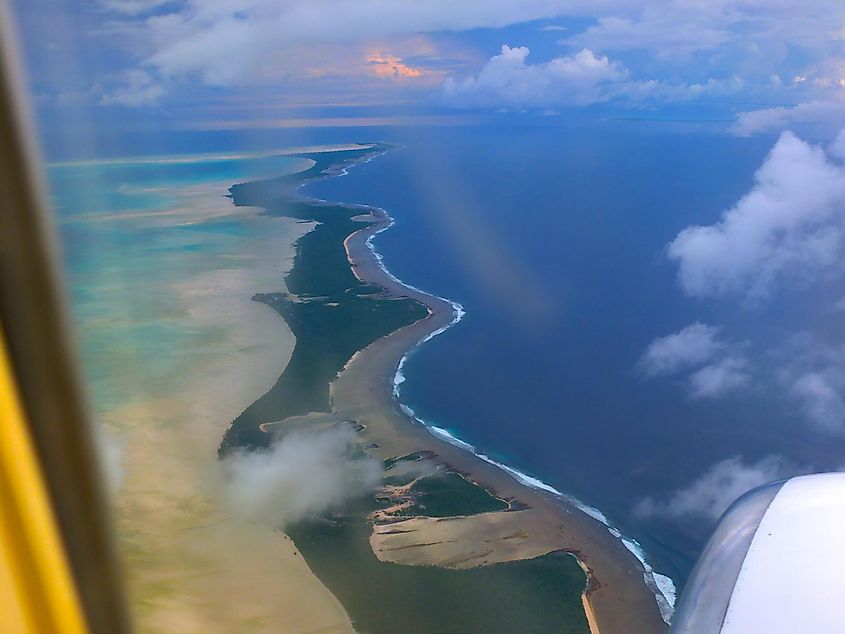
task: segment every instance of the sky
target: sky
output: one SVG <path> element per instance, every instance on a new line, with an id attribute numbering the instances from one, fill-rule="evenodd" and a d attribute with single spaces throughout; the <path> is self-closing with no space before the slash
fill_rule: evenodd
<path id="1" fill-rule="evenodd" d="M 837 0 L 485 0 L 406 2 L 379 0 L 20 0 L 16 2 L 36 108 L 44 120 L 96 118 L 131 125 L 166 125 L 175 129 L 226 130 L 320 126 L 471 123 L 497 117 L 559 117 L 576 110 L 606 116 L 717 118 L 734 134 L 751 135 L 794 126 L 834 127 L 845 115 L 845 3 Z"/>

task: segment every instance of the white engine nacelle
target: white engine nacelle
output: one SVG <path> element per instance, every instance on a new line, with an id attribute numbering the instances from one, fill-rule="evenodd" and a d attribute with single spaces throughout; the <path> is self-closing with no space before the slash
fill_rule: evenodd
<path id="1" fill-rule="evenodd" d="M 674 616 L 671 632 L 675 634 L 762 634 L 845 633 L 845 473 L 830 473 L 797 477 L 753 490 L 741 497 L 725 512 L 694 569 Z"/>

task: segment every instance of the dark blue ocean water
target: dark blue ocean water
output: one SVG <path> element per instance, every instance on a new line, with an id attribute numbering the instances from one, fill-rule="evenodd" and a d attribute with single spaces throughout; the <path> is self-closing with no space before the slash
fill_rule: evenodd
<path id="1" fill-rule="evenodd" d="M 736 338 L 763 346 L 806 318 L 803 302 L 772 304 L 764 311 L 744 308 L 731 301 L 701 301 L 684 297 L 676 281 L 676 269 L 665 257 L 665 246 L 689 223 L 710 224 L 751 187 L 753 175 L 773 142 L 772 138 L 742 139 L 688 125 L 633 122 L 598 122 L 587 127 L 427 129 L 388 133 L 386 140 L 404 143 L 404 147 L 351 171 L 349 176 L 309 185 L 306 193 L 328 199 L 374 204 L 386 208 L 397 223 L 374 242 L 392 273 L 414 285 L 460 302 L 468 313 L 461 323 L 422 348 L 407 364 L 401 398 L 423 419 L 446 428 L 481 449 L 602 510 L 619 528 L 642 543 L 656 569 L 683 583 L 712 526 L 705 520 L 639 519 L 632 514 L 633 505 L 644 496 L 664 497 L 702 475 L 713 463 L 738 455 L 750 461 L 775 452 L 799 464 L 834 466 L 843 454 L 842 442 L 809 437 L 776 395 L 759 388 L 714 401 L 693 401 L 675 380 L 645 380 L 635 368 L 648 343 L 697 321 L 722 325 Z"/>

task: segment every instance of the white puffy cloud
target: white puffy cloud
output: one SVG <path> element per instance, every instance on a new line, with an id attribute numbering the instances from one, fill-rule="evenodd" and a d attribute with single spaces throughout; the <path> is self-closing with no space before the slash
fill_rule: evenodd
<path id="1" fill-rule="evenodd" d="M 222 0 L 191 0 L 169 14 L 150 17 L 141 25 L 147 46 L 146 63 L 164 76 L 175 77 L 194 75 L 213 85 L 237 85 L 279 76 L 278 70 L 318 64 L 325 45 L 377 40 L 401 35 L 500 27 L 554 16 L 565 12 L 571 4 L 561 0 L 526 0 L 518 3 L 507 0 L 467 0 L 457 3 L 441 0 L 416 3 L 399 3 L 388 0 L 311 0 L 306 1 L 244 0 L 235 3 Z"/>
<path id="2" fill-rule="evenodd" d="M 686 227 L 669 246 L 667 255 L 679 265 L 678 278 L 686 294 L 700 297 L 733 294 L 756 300 L 764 298 L 776 287 L 787 282 L 808 282 L 825 271 L 840 266 L 845 228 L 845 166 L 828 158 L 822 148 L 808 144 L 789 132 L 784 132 L 756 174 L 754 187 L 713 225 Z"/>
<path id="3" fill-rule="evenodd" d="M 647 377 L 685 375 L 690 397 L 697 399 L 717 398 L 750 384 L 749 362 L 740 352 L 740 346 L 723 340 L 719 335 L 719 328 L 697 322 L 677 332 L 657 339 L 649 345 L 638 364 L 640 371 Z"/>
<path id="4" fill-rule="evenodd" d="M 814 284 L 814 291 L 829 299 L 828 310 L 842 310 L 845 302 L 841 295 L 845 249 L 845 132 L 841 132 L 826 148 L 808 144 L 789 132 L 783 133 L 756 174 L 755 186 L 714 225 L 688 227 L 669 246 L 668 256 L 679 263 L 678 278 L 684 290 L 692 296 L 731 296 L 756 302 L 758 310 L 766 307 L 760 301 L 785 286 Z M 802 333 L 786 334 L 765 343 L 773 363 L 755 365 L 755 385 L 778 392 L 778 398 L 793 411 L 791 418 L 820 433 L 845 435 L 845 349 L 835 341 L 821 339 L 812 325 Z M 747 387 L 751 380 L 749 362 L 730 346 L 709 358 L 703 366 L 687 377 L 691 397 L 714 396 Z"/>
<path id="5" fill-rule="evenodd" d="M 625 67 L 605 56 L 597 56 L 592 50 L 585 48 L 573 55 L 554 58 L 550 61 L 534 64 L 526 63 L 530 52 L 527 47 L 512 47 L 503 44 L 499 54 L 491 58 L 477 74 L 461 79 L 445 78 L 441 92 L 441 100 L 447 105 L 460 108 L 484 107 L 489 108 L 552 108 L 562 106 L 582 106 L 616 100 L 629 102 L 664 101 L 668 102 L 692 99 L 707 94 L 734 92 L 742 87 L 743 82 L 736 77 L 725 80 L 714 80 L 690 85 L 653 79 L 633 80 Z"/>
<path id="6" fill-rule="evenodd" d="M 793 106 L 782 105 L 753 110 L 739 114 L 730 131 L 738 136 L 747 136 L 774 131 L 807 129 L 824 134 L 831 134 L 845 127 L 845 62 L 839 49 L 832 51 L 820 51 L 818 57 L 813 56 L 795 75 L 782 79 L 780 74 L 773 75 L 773 86 L 787 88 L 780 94 L 789 95 L 785 100 L 799 102 Z M 842 39 L 839 34 L 832 42 Z M 845 3 L 839 9 L 845 9 Z"/>
<path id="7" fill-rule="evenodd" d="M 668 59 L 690 51 L 711 51 L 731 43 L 746 48 L 758 63 L 778 64 L 779 59 L 769 59 L 758 50 L 772 40 L 782 46 L 793 38 L 800 38 L 805 49 L 828 46 L 845 18 L 845 9 L 839 0 L 812 0 L 812 8 L 792 2 L 761 2 L 757 0 L 716 0 L 708 3 L 697 0 L 592 0 L 524 0 L 518 3 L 507 0 L 431 0 L 420 3 L 398 3 L 387 0 L 239 0 L 190 0 L 176 5 L 168 15 L 149 19 L 146 24 L 155 52 L 150 58 L 164 72 L 194 72 L 203 76 L 215 76 L 215 67 L 233 67 L 244 55 L 253 60 L 253 49 L 259 57 L 276 59 L 295 45 L 379 38 L 406 33 L 421 33 L 503 27 L 535 20 L 563 17 L 593 18 L 597 23 L 566 41 L 570 44 L 596 51 L 643 49 Z M 100 0 L 104 4 L 126 13 L 142 11 L 162 4 L 156 0 Z M 251 73 L 250 65 L 242 63 L 243 73 Z"/>
<path id="8" fill-rule="evenodd" d="M 373 491 L 380 481 L 382 472 L 381 463 L 356 453 L 355 433 L 346 427 L 317 432 L 294 432 L 282 438 L 267 450 L 250 452 L 236 452 L 226 457 L 223 462 L 224 481 L 222 487 L 225 499 L 234 513 L 250 521 L 267 523 L 279 528 L 329 510 L 336 510 L 349 500 Z"/>
<path id="9" fill-rule="evenodd" d="M 693 520 L 700 519 L 716 521 L 733 501 L 751 489 L 796 474 L 796 470 L 788 466 L 780 456 L 768 456 L 754 463 L 746 463 L 738 456 L 716 463 L 701 476 L 687 486 L 676 491 L 666 499 L 660 500 L 651 497 L 640 500 L 634 507 L 634 513 L 641 517 L 663 517 L 674 520 L 685 519 Z"/>
<path id="10" fill-rule="evenodd" d="M 361 92 L 368 54 L 377 49 L 401 59 L 419 75 L 399 90 L 386 80 L 371 92 L 383 95 L 392 90 L 416 97 L 430 90 L 443 75 L 463 76 L 471 68 L 479 69 L 484 63 L 475 29 L 499 29 L 534 22 L 536 28 L 520 32 L 548 44 L 552 28 L 560 33 L 564 60 L 587 48 L 598 61 L 609 55 L 617 69 L 627 68 L 633 78 L 618 82 L 615 90 L 575 93 L 589 104 L 616 98 L 628 105 L 688 99 L 743 90 L 750 101 L 774 100 L 778 103 L 827 98 L 845 76 L 845 65 L 841 61 L 841 26 L 845 21 L 845 4 L 838 0 L 789 1 L 731 0 L 465 0 L 457 3 L 443 0 L 409 3 L 379 0 L 93 0 L 90 10 L 74 15 L 91 46 L 108 53 L 92 59 L 85 73 L 56 62 L 55 41 L 48 47 L 32 47 L 49 63 L 36 74 L 49 76 L 50 95 L 88 91 L 95 77 L 109 89 L 102 103 L 148 104 L 158 97 L 117 94 L 112 100 L 108 77 L 132 68 L 150 73 L 161 90 L 174 91 L 174 104 L 186 99 L 201 102 L 209 93 L 185 88 L 248 86 L 290 94 L 347 95 Z M 431 39 L 441 49 L 419 66 L 407 63 L 407 58 L 422 59 L 404 44 L 419 37 Z M 67 15 L 50 7 L 49 0 L 20 3 L 41 27 L 46 14 Z M 581 103 L 557 94 L 554 102 L 567 105 Z M 71 60 L 74 46 L 63 45 Z M 791 81 L 790 77 L 806 77 L 804 83 Z M 70 72 L 54 73 L 56 67 Z"/>
<path id="11" fill-rule="evenodd" d="M 777 372 L 779 384 L 797 406 L 798 412 L 810 426 L 820 432 L 836 435 L 845 435 L 845 346 L 840 342 L 832 343 L 806 333 L 791 338 L 776 351 Z"/>
<path id="12" fill-rule="evenodd" d="M 800 401 L 803 411 L 808 421 L 822 430 L 837 433 L 845 433 L 845 400 L 842 394 L 843 383 L 841 373 L 830 369 L 826 371 L 816 371 L 803 374 L 796 378 L 790 388 L 791 394 Z"/>
<path id="13" fill-rule="evenodd" d="M 635 49 L 654 50 L 658 56 L 685 55 L 696 51 L 713 49 L 728 42 L 732 37 L 728 24 L 712 16 L 708 20 L 694 19 L 680 19 L 675 11 L 654 7 L 655 11 L 648 7 L 641 15 L 634 18 L 622 16 L 608 16 L 599 18 L 596 25 L 592 26 L 568 41 L 574 44 L 596 48 L 600 50 L 619 51 Z"/>
<path id="14" fill-rule="evenodd" d="M 112 20 L 108 27 L 130 45 L 141 66 L 157 76 L 173 79 L 197 78 L 210 85 L 223 86 L 266 83 L 297 72 L 321 75 L 342 71 L 340 52 L 330 52 L 332 47 L 435 32 L 457 32 L 483 28 L 502 28 L 527 22 L 555 18 L 593 18 L 597 24 L 567 39 L 564 44 L 591 51 L 592 61 L 577 53 L 549 63 L 560 72 L 623 72 L 617 63 L 596 67 L 596 61 L 606 61 L 605 51 L 644 48 L 666 61 L 676 59 L 681 51 L 711 50 L 729 41 L 746 41 L 749 28 L 762 39 L 765 33 L 783 39 L 784 28 L 774 29 L 778 17 L 786 12 L 797 25 L 796 12 L 779 5 L 762 11 L 749 0 L 735 0 L 704 4 L 687 0 L 673 2 L 605 0 L 526 0 L 517 3 L 506 0 L 468 0 L 458 3 L 442 0 L 405 4 L 381 0 L 238 0 L 189 0 L 177 4 L 158 0 L 100 0 L 100 5 L 124 21 Z M 628 92 L 656 99 L 683 99 L 735 89 L 742 85 L 737 72 L 727 72 L 719 79 L 684 80 L 685 73 L 671 79 L 659 77 L 625 86 Z M 614 96 L 589 92 L 569 101 L 557 94 L 557 102 L 569 103 L 594 103 Z M 811 26 L 821 42 L 823 19 L 794 27 L 803 35 Z M 564 25 L 544 25 L 540 30 L 564 30 Z M 356 55 L 346 50 L 346 64 Z"/>
<path id="15" fill-rule="evenodd" d="M 794 125 L 807 124 L 820 125 L 838 130 L 845 126 L 845 101 L 839 100 L 816 100 L 802 103 L 794 107 L 778 107 L 755 110 L 742 113 L 738 116 L 736 121 L 731 127 L 731 132 L 739 136 L 750 136 L 760 133 L 783 130 Z"/>
<path id="16" fill-rule="evenodd" d="M 807 3 L 798 3 L 785 0 L 643 0 L 636 2 L 597 3 L 592 12 L 596 23 L 565 41 L 569 44 L 588 47 L 601 52 L 639 50 L 649 52 L 652 57 L 674 66 L 689 64 L 692 55 L 698 54 L 699 65 L 732 63 L 750 73 L 762 76 L 783 70 L 789 57 L 789 45 L 802 50 L 804 61 L 815 67 L 817 59 L 824 60 L 841 37 L 841 26 L 845 20 L 845 5 L 838 0 L 811 0 Z"/>
<path id="17" fill-rule="evenodd" d="M 142 70 L 130 70 L 125 73 L 120 83 L 102 94 L 99 101 L 103 105 L 117 105 L 133 107 L 154 105 L 164 95 L 164 87 L 148 73 Z"/>
<path id="18" fill-rule="evenodd" d="M 714 363 L 703 367 L 692 374 L 689 378 L 690 395 L 694 398 L 716 398 L 749 385 L 751 381 L 751 377 L 747 370 L 749 365 L 747 360 L 741 357 L 729 356 Z"/>
<path id="19" fill-rule="evenodd" d="M 447 104 L 460 107 L 537 107 L 563 105 L 584 105 L 608 100 L 611 95 L 605 86 L 626 78 L 628 72 L 605 57 L 597 57 L 587 48 L 570 57 L 558 57 L 546 63 L 531 65 L 525 63 L 530 51 L 525 47 L 511 47 L 503 45 L 499 54 L 491 58 L 477 74 L 462 80 L 446 79 L 443 85 L 442 97 Z"/>
<path id="20" fill-rule="evenodd" d="M 654 340 L 648 347 L 640 360 L 639 366 L 646 376 L 656 376 L 673 374 L 708 361 L 718 353 L 725 349 L 725 344 L 718 339 L 718 328 L 705 324 L 697 322 L 677 332 Z"/>
<path id="21" fill-rule="evenodd" d="M 840 129 L 837 135 L 832 142 L 828 145 L 827 150 L 828 155 L 839 160 L 840 161 L 845 162 L 845 129 Z M 845 112 L 843 112 L 843 118 L 845 118 Z"/>

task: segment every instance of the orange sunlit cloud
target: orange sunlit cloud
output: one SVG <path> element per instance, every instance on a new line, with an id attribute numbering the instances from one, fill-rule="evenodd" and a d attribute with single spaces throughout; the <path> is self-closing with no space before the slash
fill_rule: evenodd
<path id="1" fill-rule="evenodd" d="M 372 53 L 367 56 L 367 63 L 370 64 L 376 76 L 384 78 L 400 80 L 405 79 L 423 77 L 424 71 L 420 69 L 410 67 L 403 63 L 401 58 L 393 55 L 381 53 Z"/>

